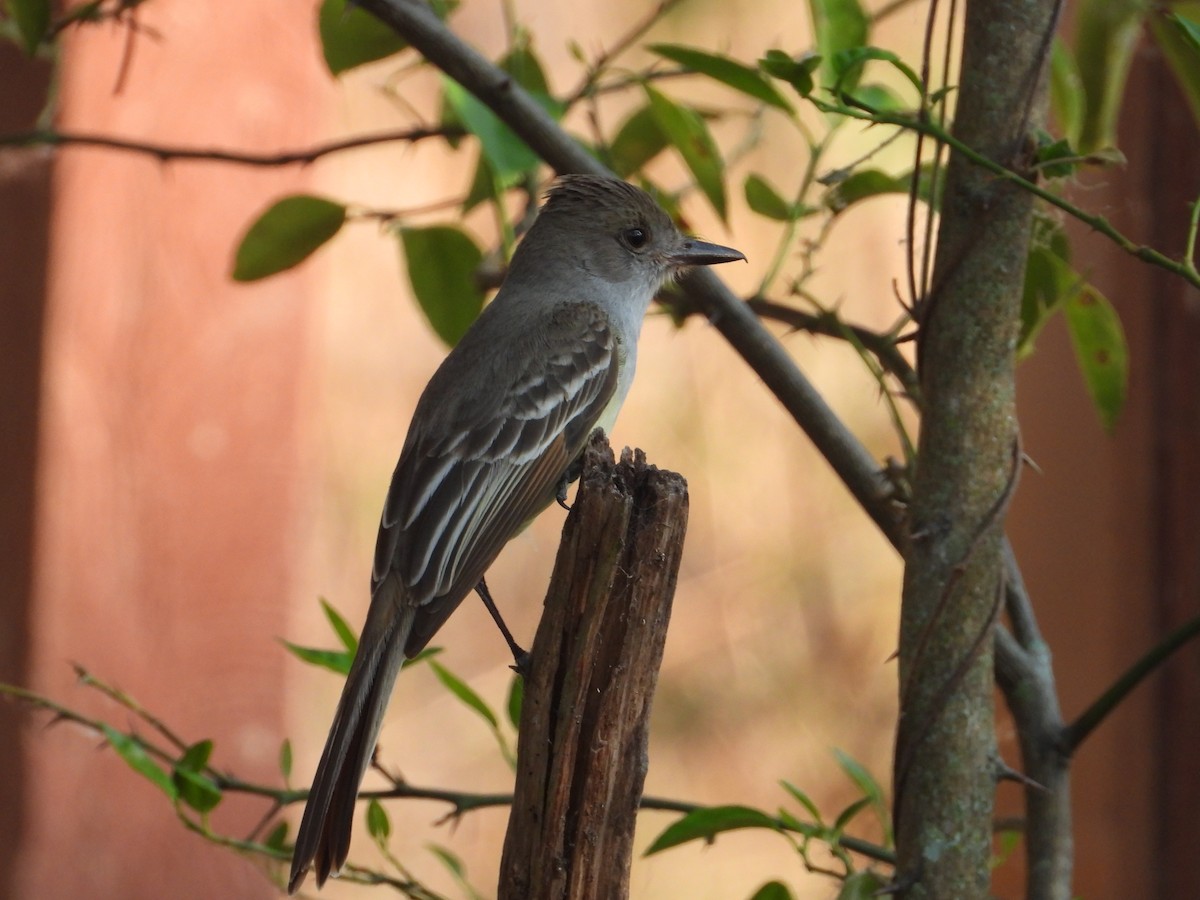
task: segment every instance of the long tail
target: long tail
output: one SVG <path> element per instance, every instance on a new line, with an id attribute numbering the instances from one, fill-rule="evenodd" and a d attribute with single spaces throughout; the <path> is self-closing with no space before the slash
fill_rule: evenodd
<path id="1" fill-rule="evenodd" d="M 360 641 L 315 775 L 296 840 L 288 886 L 289 894 L 296 893 L 310 867 L 315 867 L 318 888 L 331 873 L 336 875 L 347 858 L 359 784 L 370 762 L 394 682 L 404 659 L 403 648 L 412 627 L 415 611 L 410 605 L 401 603 L 392 578 L 380 585 L 371 603 Z"/>

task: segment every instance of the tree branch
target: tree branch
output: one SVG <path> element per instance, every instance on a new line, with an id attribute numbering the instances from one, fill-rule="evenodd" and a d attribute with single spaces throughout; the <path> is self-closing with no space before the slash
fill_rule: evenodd
<path id="1" fill-rule="evenodd" d="M 430 138 L 463 136 L 464 132 L 458 128 L 418 128 L 388 131 L 319 144 L 305 149 L 266 154 L 245 152 L 214 148 L 201 148 L 151 143 L 81 132 L 31 131 L 0 136 L 0 145 L 21 146 L 83 146 L 116 150 L 151 156 L 162 162 L 181 160 L 215 162 L 261 167 L 274 167 L 312 163 L 324 157 L 349 150 L 389 142 L 416 142 Z"/>
<path id="2" fill-rule="evenodd" d="M 822 111 L 877 124 L 898 126 L 932 138 L 945 144 L 968 160 L 1000 179 L 1011 184 L 1061 210 L 1108 239 L 1123 251 L 1140 260 L 1178 276 L 1193 286 L 1200 287 L 1200 274 L 1188 260 L 1177 261 L 1150 246 L 1138 243 L 1115 228 L 1104 216 L 1090 213 L 1010 167 L 988 157 L 935 123 L 907 114 L 876 110 L 865 110 L 840 103 L 830 103 L 814 97 L 809 99 Z"/>
<path id="3" fill-rule="evenodd" d="M 1200 615 L 1183 624 L 1146 653 L 1066 728 L 1063 738 L 1063 753 L 1072 754 L 1101 722 L 1149 675 L 1169 659 L 1172 654 L 1200 633 Z"/>
<path id="4" fill-rule="evenodd" d="M 915 371 L 899 349 L 896 338 L 891 334 L 884 334 L 859 326 L 847 324 L 835 313 L 809 313 L 794 307 L 761 298 L 753 298 L 747 302 L 749 307 L 761 317 L 781 322 L 794 329 L 838 339 L 847 340 L 851 337 L 878 359 L 880 365 L 900 382 L 906 394 L 919 406 L 920 388 Z"/>
<path id="5" fill-rule="evenodd" d="M 604 49 L 589 66 L 586 76 L 576 88 L 566 96 L 565 105 L 569 108 L 595 91 L 599 77 L 605 68 L 618 56 L 627 50 L 669 12 L 674 6 L 678 5 L 679 0 L 659 0 L 658 5 L 619 38 L 609 47 Z"/>
<path id="6" fill-rule="evenodd" d="M 387 789 L 360 791 L 359 800 L 411 799 L 444 802 L 453 808 L 441 821 L 453 820 L 469 812 L 513 804 L 513 793 L 482 793 L 419 786 L 408 783 L 384 769 L 378 769 L 393 785 Z M 186 749 L 186 742 L 129 695 L 116 689 L 88 671 L 76 667 L 82 684 L 99 692 L 147 723 L 157 723 L 163 727 L 152 725 L 175 749 L 169 750 L 128 730 L 120 733 L 134 740 L 151 757 L 167 768 L 177 765 Z M 280 808 L 307 801 L 309 791 L 246 781 L 209 765 L 202 772 L 223 792 L 271 800 L 267 822 Z M 106 722 L 86 715 L 38 693 L 12 685 L 0 683 L 0 695 L 53 715 L 50 723 L 68 722 L 106 742 Z M 260 842 L 221 835 L 183 816 L 185 824 L 211 841 L 241 852 L 254 853 L 282 861 L 290 860 L 290 852 Z M 894 864 L 894 854 L 885 847 L 843 833 L 838 839 L 838 846 L 869 859 L 888 864 Z M 702 804 L 662 797 L 642 795 L 639 802 L 639 809 L 686 814 L 708 808 Z M 399 882 L 368 869 L 350 865 L 343 870 L 343 878 L 357 882 L 415 886 L 411 881 Z M 779 830 L 805 835 L 804 827 L 816 825 L 794 818 L 787 820 L 775 817 L 772 824 Z"/>

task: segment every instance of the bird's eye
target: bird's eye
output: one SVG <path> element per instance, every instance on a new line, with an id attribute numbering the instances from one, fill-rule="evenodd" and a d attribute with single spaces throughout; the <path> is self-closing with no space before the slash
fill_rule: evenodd
<path id="1" fill-rule="evenodd" d="M 625 242 L 633 249 L 640 249 L 646 245 L 649 239 L 649 234 L 645 229 L 634 227 L 626 230 L 623 234 Z"/>

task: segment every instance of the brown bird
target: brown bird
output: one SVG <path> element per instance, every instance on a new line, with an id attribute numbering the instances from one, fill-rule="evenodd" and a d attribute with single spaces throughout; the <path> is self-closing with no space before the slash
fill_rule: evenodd
<path id="1" fill-rule="evenodd" d="M 610 428 L 633 380 L 640 325 L 653 297 L 667 280 L 684 268 L 745 259 L 737 250 L 682 236 L 667 214 L 644 191 L 612 178 L 567 175 L 554 184 L 539 215 L 518 249 L 499 293 L 438 368 L 420 398 L 387 495 L 376 546 L 371 582 L 372 598 L 360 641 L 316 772 L 297 837 L 288 888 L 294 894 L 312 866 L 320 887 L 347 859 L 358 787 L 371 759 L 389 697 L 402 662 L 418 653 L 480 580 L 503 546 L 564 489 L 591 433 L 596 427 Z"/>

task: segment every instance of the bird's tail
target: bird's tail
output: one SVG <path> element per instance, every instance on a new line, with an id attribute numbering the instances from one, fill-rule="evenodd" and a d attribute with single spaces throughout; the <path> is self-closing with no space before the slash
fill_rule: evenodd
<path id="1" fill-rule="evenodd" d="M 374 594 L 357 650 L 311 788 L 295 844 L 288 887 L 289 895 L 298 889 L 310 867 L 315 867 L 318 888 L 331 873 L 336 875 L 348 856 L 357 791 L 372 755 L 394 682 L 404 660 L 403 648 L 413 624 L 415 609 L 400 599 L 394 578 L 385 579 Z"/>

